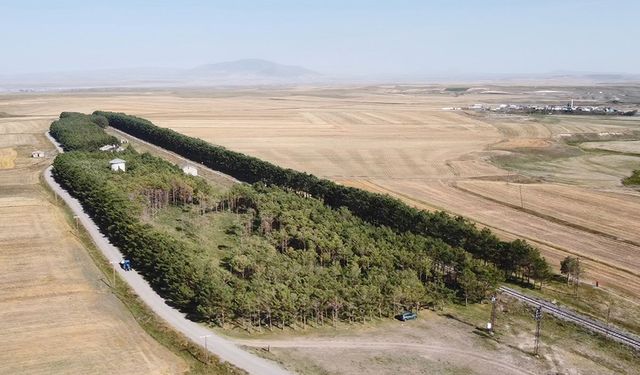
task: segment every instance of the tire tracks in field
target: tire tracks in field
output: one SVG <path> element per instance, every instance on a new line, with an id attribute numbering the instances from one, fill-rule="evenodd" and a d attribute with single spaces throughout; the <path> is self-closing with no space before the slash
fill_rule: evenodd
<path id="1" fill-rule="evenodd" d="M 640 248 L 640 243 L 632 240 L 622 239 L 614 235 L 568 221 L 530 209 L 489 197 L 477 192 L 461 187 L 454 181 L 449 185 L 452 187 L 463 192 L 509 208 L 535 216 L 547 221 L 606 238 L 614 241 L 628 244 Z M 634 276 L 640 277 L 639 273 L 587 256 L 582 253 L 578 253 L 541 241 L 534 239 L 530 240 L 539 242 L 556 249 L 564 251 L 573 255 L 578 255 L 589 260 L 615 269 L 619 271 L 627 273 Z"/>
<path id="2" fill-rule="evenodd" d="M 452 354 L 463 357 L 471 357 L 475 359 L 509 371 L 510 374 L 514 374 L 533 375 L 538 373 L 529 371 L 502 361 L 496 360 L 493 357 L 479 354 L 473 351 L 462 350 L 440 345 L 429 345 L 418 343 L 394 342 L 364 342 L 356 340 L 350 341 L 318 340 L 310 340 L 306 341 L 294 340 L 276 340 L 272 341 L 258 340 L 235 340 L 236 344 L 250 347 L 259 348 L 269 347 L 274 348 L 291 348 L 342 349 L 356 349 L 375 350 L 404 348 L 417 350 L 428 353 L 434 353 L 451 355 Z"/>

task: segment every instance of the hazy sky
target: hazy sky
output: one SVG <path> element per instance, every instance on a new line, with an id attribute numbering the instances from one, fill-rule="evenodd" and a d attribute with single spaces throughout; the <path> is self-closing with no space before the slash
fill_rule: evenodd
<path id="1" fill-rule="evenodd" d="M 113 0 L 109 1 L 69 0 L 0 0 L 0 74 L 149 66 L 170 67 L 191 67 L 200 64 L 245 58 L 263 58 L 282 63 L 300 65 L 327 74 L 442 74 L 475 73 L 540 73 L 558 71 L 580 71 L 640 73 L 640 1 L 590 0 L 433 0 L 415 0 L 362 1 L 358 0 L 170 1 Z"/>

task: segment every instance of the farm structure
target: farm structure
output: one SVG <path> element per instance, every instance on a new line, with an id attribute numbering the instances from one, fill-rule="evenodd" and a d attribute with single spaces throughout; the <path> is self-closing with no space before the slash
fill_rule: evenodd
<path id="1" fill-rule="evenodd" d="M 117 159 L 112 159 L 109 163 L 112 171 L 121 171 L 125 172 L 126 170 L 126 164 L 125 166 L 126 161 L 121 159 L 119 159 L 115 158 Z"/>
<path id="2" fill-rule="evenodd" d="M 188 164 L 186 164 L 181 167 L 181 168 L 184 173 L 188 175 L 194 176 L 198 176 L 198 171 L 196 167 L 192 165 Z"/>

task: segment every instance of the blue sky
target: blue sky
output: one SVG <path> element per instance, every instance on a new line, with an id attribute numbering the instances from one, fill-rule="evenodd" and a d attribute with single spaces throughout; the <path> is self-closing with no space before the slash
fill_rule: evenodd
<path id="1" fill-rule="evenodd" d="M 452 0 L 416 1 L 404 0 L 374 1 L 349 0 L 179 1 L 113 0 L 109 1 L 71 0 L 0 0 L 0 48 L 0 74 L 151 66 L 166 67 L 192 67 L 200 64 L 245 58 L 263 58 L 283 63 L 301 65 L 326 74 L 335 75 L 510 73 L 541 73 L 562 71 L 617 72 L 640 73 L 640 1 L 562 0 L 493 0 L 475 1 Z"/>

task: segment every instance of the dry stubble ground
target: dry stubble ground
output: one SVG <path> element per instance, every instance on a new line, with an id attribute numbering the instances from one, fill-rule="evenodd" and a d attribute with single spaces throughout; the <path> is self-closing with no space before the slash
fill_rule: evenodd
<path id="1" fill-rule="evenodd" d="M 102 276 L 81 244 L 74 238 L 61 209 L 56 206 L 40 184 L 39 177 L 45 167 L 49 165 L 54 150 L 43 134 L 51 118 L 0 118 L 0 147 L 11 147 L 16 150 L 15 166 L 5 164 L 6 168 L 0 169 L 0 277 L 0 374 L 169 374 L 183 372 L 186 368 L 182 360 L 154 341 L 143 331 L 122 304 L 110 291 Z M 29 154 L 36 149 L 45 150 L 49 156 L 45 159 L 32 159 Z"/>

